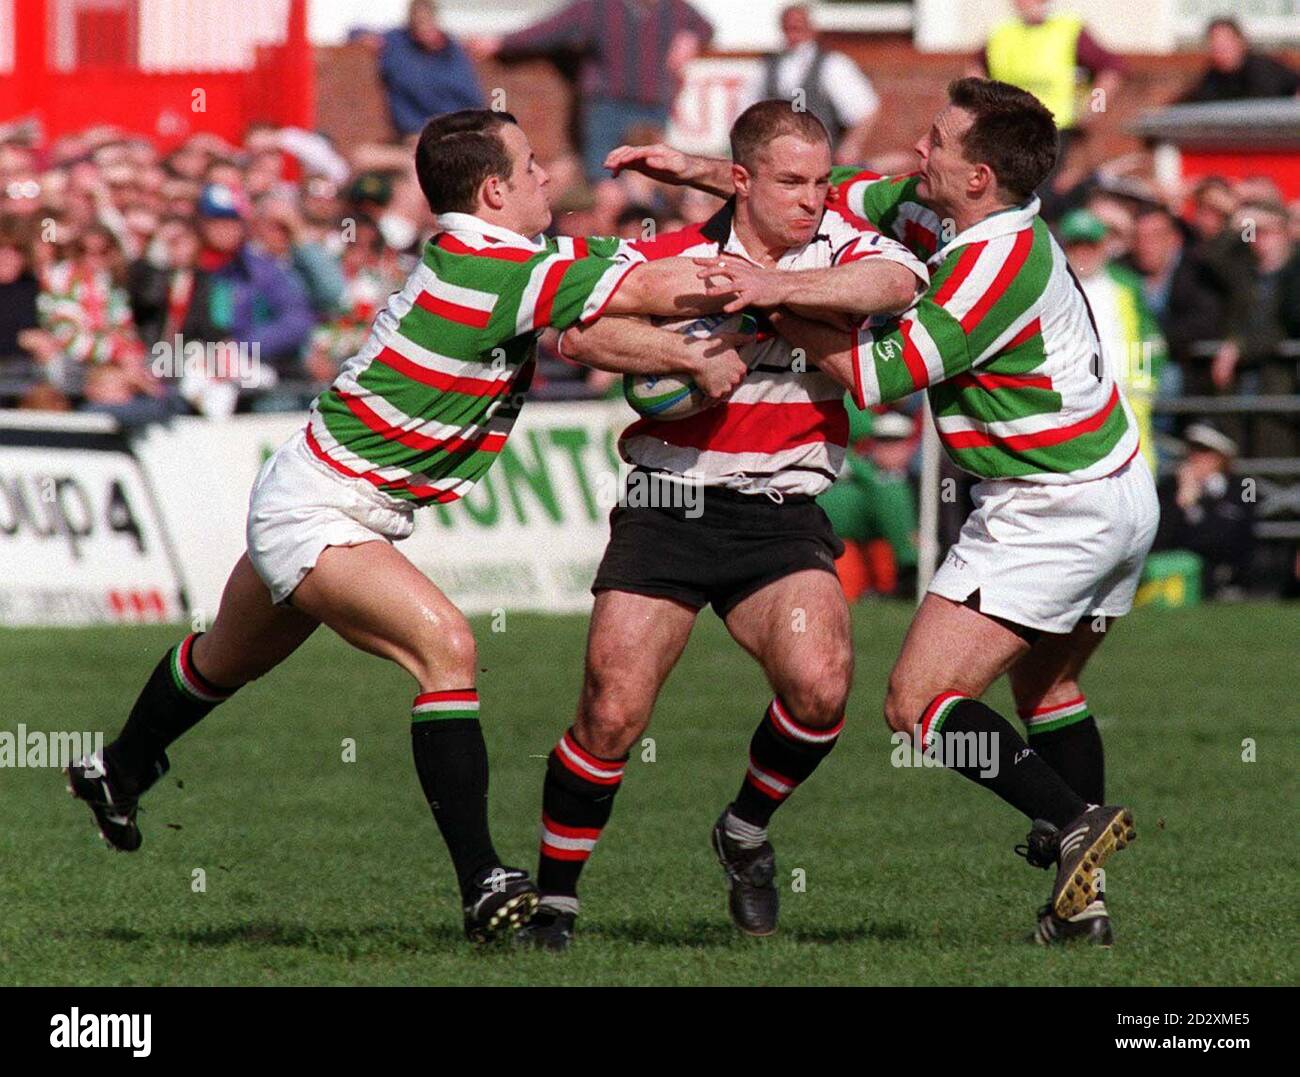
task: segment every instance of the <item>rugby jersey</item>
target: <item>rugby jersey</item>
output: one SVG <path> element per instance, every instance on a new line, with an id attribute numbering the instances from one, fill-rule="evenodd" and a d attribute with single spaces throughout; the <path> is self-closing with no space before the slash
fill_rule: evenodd
<path id="1" fill-rule="evenodd" d="M 894 178 L 842 167 L 832 171 L 833 204 L 869 219 L 927 258 L 931 276 L 928 290 L 914 307 L 897 319 L 871 320 L 854 336 L 854 398 L 861 408 L 891 401 L 926 388 L 941 442 L 956 465 L 984 479 L 1017 478 L 1051 485 L 1085 481 L 1109 474 L 1128 462 L 1138 451 L 1138 427 L 1103 351 L 1087 301 L 1062 252 L 1038 214 L 1039 199 L 1003 210 L 946 239 L 938 216 L 916 198 L 917 176 Z"/>
<path id="2" fill-rule="evenodd" d="M 464 213 L 440 214 L 436 233 L 426 246 L 420 263 L 376 318 L 364 347 L 347 361 L 330 388 L 314 402 L 305 437 L 310 451 L 342 475 L 366 480 L 391 498 L 416 505 L 451 502 L 465 495 L 497 458 L 519 413 L 534 368 L 537 336 L 548 327 L 560 329 L 596 318 L 639 258 L 615 258 L 627 246 L 618 239 L 549 238 L 532 240 Z"/>
<path id="3" fill-rule="evenodd" d="M 620 440 L 620 454 L 631 464 L 698 482 L 772 496 L 820 494 L 834 481 L 842 467 L 849 434 L 843 387 L 810 363 L 797 370 L 792 349 L 784 339 L 771 333 L 751 346 L 758 349 L 749 374 L 727 401 L 678 421 L 642 418 L 626 429 Z M 780 269 L 797 270 L 823 268 L 877 256 L 908 266 L 923 282 L 929 278 L 923 261 L 861 219 L 856 221 L 841 211 L 828 209 L 809 243 L 787 252 L 777 263 Z M 734 231 L 730 203 L 706 223 L 631 244 L 635 255 L 651 260 L 671 256 L 710 257 L 727 252 L 750 260 Z"/>

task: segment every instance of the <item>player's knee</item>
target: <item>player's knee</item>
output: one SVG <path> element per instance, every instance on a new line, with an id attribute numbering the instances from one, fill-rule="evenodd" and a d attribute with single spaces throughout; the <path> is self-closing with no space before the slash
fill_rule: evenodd
<path id="1" fill-rule="evenodd" d="M 468 621 L 449 625 L 440 625 L 412 647 L 403 663 L 422 685 L 445 684 L 449 678 L 463 683 L 467 687 L 474 684 L 477 662 L 477 645 Z"/>
<path id="2" fill-rule="evenodd" d="M 624 687 L 610 682 L 602 678 L 589 676 L 583 690 L 577 723 L 583 743 L 595 754 L 604 758 L 613 758 L 623 754 L 645 726 L 647 717 L 645 704 Z"/>
<path id="3" fill-rule="evenodd" d="M 848 656 L 830 656 L 809 668 L 803 676 L 782 691 L 783 700 L 802 724 L 816 728 L 836 725 L 844 715 L 852 677 L 852 657 Z"/>
<path id="4" fill-rule="evenodd" d="M 913 694 L 907 692 L 891 679 L 884 703 L 884 715 L 886 723 L 892 731 L 910 735 L 924 710 L 924 703 L 918 704 Z"/>

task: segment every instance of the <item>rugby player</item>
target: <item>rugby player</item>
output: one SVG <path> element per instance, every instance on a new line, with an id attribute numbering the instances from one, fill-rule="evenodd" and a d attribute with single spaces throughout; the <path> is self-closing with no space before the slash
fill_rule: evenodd
<path id="1" fill-rule="evenodd" d="M 873 406 L 927 388 L 940 438 L 953 461 L 982 480 L 974 489 L 975 508 L 930 586 L 891 674 L 884 710 L 889 725 L 1022 811 L 1034 822 L 1022 853 L 1034 866 L 1057 868 L 1049 902 L 1038 914 L 1037 939 L 1044 943 L 1080 937 L 1109 946 L 1113 933 L 1100 884 L 1102 863 L 1136 836 L 1128 809 L 1104 803 L 1102 742 L 1078 680 L 1112 620 L 1128 612 L 1159 517 L 1153 481 L 1138 445 L 1138 425 L 1102 353 L 1099 334 L 1081 288 L 1040 217 L 1034 192 L 1055 163 L 1058 136 L 1050 114 L 1033 95 L 999 82 L 967 77 L 949 85 L 949 101 L 916 146 L 922 167 L 912 176 L 893 178 L 853 169 L 835 170 L 836 206 L 869 219 L 927 258 L 932 280 L 924 297 L 902 317 L 848 334 L 775 309 L 772 321 L 825 372 L 850 388 L 859 406 Z M 790 302 L 841 309 L 855 284 L 842 269 L 780 275 L 725 257 L 703 269 L 738 292 L 727 308 L 778 308 Z M 726 195 L 733 187 L 726 162 L 689 158 L 661 146 L 616 149 L 608 161 Z M 1029 741 L 979 698 L 1002 673 L 1007 673 Z M 997 766 L 983 771 L 951 749 L 975 737 L 996 748 Z"/>
<path id="2" fill-rule="evenodd" d="M 737 794 L 715 823 L 710 840 L 724 871 L 731 917 L 743 933 L 768 936 L 776 929 L 778 910 L 774 852 L 766 829 L 775 811 L 830 752 L 840 735 L 853 666 L 849 612 L 833 566 L 843 548 L 814 498 L 832 483 L 843 463 L 849 431 L 843 389 L 833 378 L 806 364 L 784 339 L 768 333 L 747 379 L 720 405 L 676 421 L 642 418 L 623 432 L 619 451 L 635 470 L 629 481 L 655 494 L 613 509 L 609 543 L 595 579 L 584 679 L 575 721 L 549 756 L 544 787 L 538 882 L 543 902 L 532 922 L 518 933 L 520 942 L 560 951 L 569 945 L 578 912 L 577 880 L 612 812 L 631 746 L 643 735 L 662 684 L 681 655 L 700 609 L 711 604 L 733 637 L 762 666 L 774 693 L 750 742 L 749 766 Z M 831 168 L 830 138 L 819 120 L 779 99 L 756 103 L 738 118 L 731 133 L 735 200 L 706 223 L 632 245 L 642 258 L 729 255 L 783 272 L 835 265 L 849 267 L 858 285 L 850 310 L 860 315 L 904 310 L 928 279 L 922 261 L 871 226 L 825 206 Z M 605 317 L 564 335 L 565 353 L 587 363 L 651 350 L 669 332 L 641 320 Z M 681 497 L 682 485 L 691 484 L 695 496 Z"/>
<path id="3" fill-rule="evenodd" d="M 465 616 L 392 543 L 411 534 L 416 507 L 453 502 L 467 493 L 491 465 L 507 439 L 532 375 L 537 336 L 548 327 L 563 329 L 606 313 L 695 314 L 716 310 L 721 302 L 703 294 L 694 264 L 682 258 L 649 265 L 615 257 L 622 244 L 610 239 L 532 239 L 551 223 L 546 176 L 511 114 L 470 109 L 435 118 L 423 129 L 415 154 L 419 182 L 438 225 L 415 271 L 375 320 L 369 339 L 314 404 L 307 424 L 266 462 L 250 496 L 246 553 L 233 568 L 211 629 L 189 635 L 163 657 L 146 684 L 119 736 L 102 753 L 68 769 L 69 789 L 88 804 L 105 840 L 117 850 L 134 851 L 143 841 L 136 820 L 139 797 L 168 769 L 167 747 L 241 687 L 279 665 L 323 622 L 356 647 L 395 662 L 418 682 L 410 717 L 415 768 L 457 873 L 467 936 L 481 942 L 525 921 L 537 899 L 527 873 L 503 865 L 492 844 L 487 819 L 488 759 L 478 720 L 475 640 Z M 708 395 L 722 396 L 740 381 L 746 366 L 726 342 L 692 342 L 678 338 L 619 369 L 691 375 Z"/>

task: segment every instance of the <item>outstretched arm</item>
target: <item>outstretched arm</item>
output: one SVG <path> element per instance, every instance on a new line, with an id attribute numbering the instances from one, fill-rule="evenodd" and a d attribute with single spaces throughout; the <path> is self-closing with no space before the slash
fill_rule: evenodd
<path id="1" fill-rule="evenodd" d="M 685 316 L 720 312 L 735 293 L 725 280 L 713 280 L 713 274 L 700 270 L 691 258 L 667 258 L 634 266 L 600 313 L 605 315 L 636 314 L 667 316 Z"/>
<path id="2" fill-rule="evenodd" d="M 737 350 L 752 338 L 738 334 L 726 334 L 705 338 L 691 338 L 654 326 L 642 319 L 623 317 L 604 317 L 586 325 L 569 328 L 560 339 L 560 351 L 563 356 L 599 370 L 628 374 L 676 374 L 690 377 L 708 397 L 718 398 L 728 395 L 745 376 L 747 369 Z"/>
<path id="3" fill-rule="evenodd" d="M 770 318 L 780 334 L 794 346 L 805 350 L 807 360 L 850 390 L 859 408 L 888 403 L 935 384 L 962 376 L 972 370 L 975 357 L 962 324 L 929 297 L 923 297 L 917 305 L 899 317 L 873 321 L 847 333 L 784 311 L 774 312 Z"/>
<path id="4" fill-rule="evenodd" d="M 732 164 L 729 160 L 688 155 L 665 144 L 655 144 L 646 146 L 620 146 L 607 155 L 604 165 L 615 177 L 623 170 L 639 172 L 661 182 L 682 186 L 690 186 L 722 198 L 730 198 L 733 193 Z"/>
<path id="5" fill-rule="evenodd" d="M 825 269 L 794 271 L 767 270 L 729 254 L 715 259 L 696 259 L 710 294 L 733 293 L 722 310 L 732 313 L 751 306 L 768 309 L 784 306 L 803 312 L 819 310 L 843 312 L 859 317 L 903 312 L 915 300 L 918 290 L 928 284 L 905 265 L 882 258 L 867 259 Z"/>

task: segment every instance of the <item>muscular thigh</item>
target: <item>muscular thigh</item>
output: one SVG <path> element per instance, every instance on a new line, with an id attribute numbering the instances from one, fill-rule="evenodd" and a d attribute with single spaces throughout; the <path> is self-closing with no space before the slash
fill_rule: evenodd
<path id="1" fill-rule="evenodd" d="M 1106 632 L 1094 629 L 1094 618 L 1088 617 L 1081 621 L 1070 634 L 1044 635 L 1012 668 L 1009 677 L 1018 712 L 1024 715 L 1042 707 L 1058 705 L 1077 698 L 1081 693 L 1078 680 L 1087 661 L 1105 639 Z"/>
<path id="2" fill-rule="evenodd" d="M 910 626 L 890 677 L 885 709 L 890 726 L 898 731 L 908 732 L 922 716 L 927 704 L 943 691 L 953 691 L 976 698 L 1013 665 L 1030 647 L 1017 633 L 985 615 L 935 594 L 927 594 Z"/>
<path id="3" fill-rule="evenodd" d="M 215 620 L 195 644 L 194 662 L 205 678 L 222 687 L 237 687 L 263 675 L 285 659 L 310 636 L 320 622 L 302 611 L 274 604 L 267 588 L 245 554 L 239 559 L 226 584 Z"/>
<path id="4" fill-rule="evenodd" d="M 577 738 L 586 749 L 603 758 L 619 758 L 647 726 L 659 690 L 684 649 L 695 620 L 696 610 L 672 599 L 615 590 L 601 590 L 596 596 L 589 628 L 583 687 L 576 722 Z"/>
<path id="5" fill-rule="evenodd" d="M 418 681 L 422 692 L 472 687 L 475 682 L 475 642 L 467 619 L 442 591 L 389 542 L 375 541 L 352 546 L 327 547 L 290 597 L 294 608 L 316 618 L 358 648 L 397 663 Z"/>
<path id="6" fill-rule="evenodd" d="M 853 654 L 849 611 L 836 575 L 823 571 L 806 569 L 770 583 L 732 608 L 725 620 L 731 636 L 761 664 L 774 690 L 799 721 L 815 726 L 833 725 L 842 717 L 852 678 Z"/>

